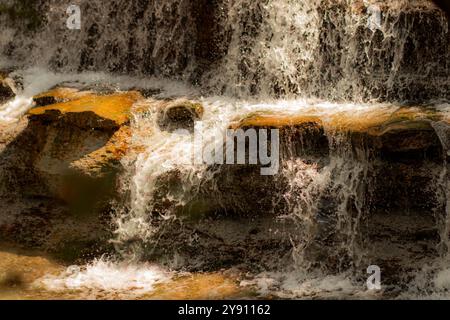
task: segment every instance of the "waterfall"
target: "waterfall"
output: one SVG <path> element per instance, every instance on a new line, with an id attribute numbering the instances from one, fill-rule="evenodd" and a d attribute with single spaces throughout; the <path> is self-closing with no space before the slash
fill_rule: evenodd
<path id="1" fill-rule="evenodd" d="M 438 136 L 441 142 L 443 151 L 443 162 L 442 169 L 436 182 L 436 188 L 437 186 L 436 194 L 438 195 L 439 201 L 441 207 L 439 211 L 443 213 L 437 219 L 439 223 L 440 237 L 440 251 L 442 255 L 448 255 L 450 247 L 449 244 L 450 239 L 449 235 L 450 229 L 450 180 L 448 168 L 448 160 L 450 144 L 450 132 L 447 124 L 443 122 L 434 122 L 432 125 Z"/>
<path id="2" fill-rule="evenodd" d="M 24 66 L 42 66 L 65 72 L 89 70 L 175 78 L 200 86 L 205 93 L 223 94 L 241 97 L 255 96 L 278 97 L 315 96 L 330 99 L 369 100 L 373 99 L 398 101 L 409 100 L 422 101 L 434 98 L 448 98 L 449 86 L 448 75 L 448 26 L 444 14 L 423 1 L 398 1 L 394 4 L 343 0 L 336 1 L 312 0 L 299 2 L 291 0 L 273 1 L 226 0 L 206 1 L 176 0 L 164 1 L 77 1 L 81 11 L 82 30 L 70 30 L 66 28 L 67 7 L 58 0 L 38 0 L 28 10 L 30 18 L 40 22 L 25 30 L 11 22 L 5 14 L 0 21 L 3 31 L 0 46 L 3 51 L 3 58 Z M 380 21 L 376 28 L 370 25 L 374 9 L 379 10 Z M 431 27 L 433 31 L 433 37 L 426 36 Z M 21 1 L 8 0 L 6 5 Z M 18 4 L 16 10 L 22 10 Z"/>
<path id="3" fill-rule="evenodd" d="M 23 86 L 15 98 L 0 106 L 0 122 L 15 122 L 33 105 L 33 96 L 64 82 L 76 82 L 80 85 L 106 84 L 117 90 L 155 90 L 133 106 L 130 124 L 132 135 L 128 154 L 121 160 L 120 193 L 122 198 L 114 204 L 112 242 L 121 260 L 120 268 L 126 275 L 111 288 L 135 286 L 130 274 L 137 273 L 144 283 L 143 290 L 159 283 L 139 265 L 148 259 L 176 269 L 199 270 L 236 260 L 250 270 L 281 271 L 285 280 L 278 287 L 294 293 L 292 269 L 302 275 L 300 287 L 308 286 L 309 280 L 326 291 L 328 281 L 352 287 L 369 264 L 392 262 L 404 263 L 402 253 L 396 258 L 373 254 L 384 235 L 377 236 L 376 216 L 384 214 L 391 233 L 413 211 L 419 211 L 427 222 L 431 216 L 440 241 L 436 245 L 443 271 L 448 265 L 450 218 L 450 185 L 448 162 L 450 147 L 449 121 L 441 114 L 448 113 L 450 96 L 450 35 L 445 14 L 429 2 L 421 0 L 382 1 L 368 0 L 211 0 L 76 0 L 72 2 L 81 8 L 81 30 L 67 29 L 67 4 L 57 0 L 3 0 L 0 6 L 0 69 L 11 67 Z M 281 132 L 280 171 L 273 176 L 265 177 L 254 167 L 194 162 L 216 147 L 233 127 L 257 116 L 295 120 L 260 126 Z M 205 110 L 190 130 L 171 130 L 160 124 L 161 109 L 174 102 L 188 101 L 197 103 Z M 97 284 L 97 274 L 115 269 L 110 263 L 100 260 L 86 268 L 71 269 L 60 279 L 46 278 L 47 286 L 67 287 L 78 281 Z M 421 257 L 403 269 L 415 273 L 422 265 Z M 406 232 L 391 241 L 402 244 L 412 237 Z M 419 136 L 417 144 L 406 146 L 410 134 Z M 434 259 L 434 252 L 424 252 L 425 258 Z M 24 15 L 26 19 L 19 24 L 17 17 Z M 200 138 L 194 130 L 201 125 Z M 318 270 L 325 278 L 316 279 Z M 438 281 L 445 282 L 446 272 Z M 426 281 L 418 276 L 416 282 Z"/>

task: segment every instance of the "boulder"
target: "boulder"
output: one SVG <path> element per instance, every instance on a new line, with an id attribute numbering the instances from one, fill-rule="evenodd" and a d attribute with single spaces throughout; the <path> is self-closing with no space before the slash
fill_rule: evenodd
<path id="1" fill-rule="evenodd" d="M 16 93 L 16 89 L 13 80 L 9 78 L 0 76 L 0 105 L 15 97 Z"/>
<path id="2" fill-rule="evenodd" d="M 92 94 L 92 91 L 80 91 L 79 89 L 67 87 L 57 87 L 53 89 L 44 93 L 39 94 L 33 97 L 33 101 L 36 107 L 48 106 L 53 104 L 65 102 L 73 100 Z"/>
<path id="3" fill-rule="evenodd" d="M 127 152 L 131 134 L 129 124 L 131 109 L 134 103 L 143 98 L 138 92 L 118 92 L 108 95 L 100 95 L 93 92 L 80 92 L 70 89 L 61 89 L 44 94 L 58 103 L 31 109 L 17 125 L 2 129 L 0 155 L 0 196 L 4 203 L 2 207 L 6 221 L 0 219 L 1 239 L 12 241 L 58 253 L 65 257 L 70 257 L 105 245 L 107 239 L 111 238 L 109 223 L 101 220 L 111 218 L 103 216 L 111 209 L 111 201 L 119 197 L 117 175 L 122 169 L 120 161 Z"/>
<path id="4" fill-rule="evenodd" d="M 54 100 L 62 99 L 67 101 L 41 107 L 31 109 L 28 114 L 32 117 L 37 116 L 44 118 L 49 121 L 61 118 L 83 128 L 100 129 L 113 128 L 117 128 L 125 124 L 129 121 L 130 112 L 131 108 L 135 102 L 142 98 L 141 94 L 134 91 L 122 93 L 116 93 L 108 95 L 100 95 L 88 93 L 80 93 L 68 91 L 66 95 L 60 95 L 56 94 L 52 96 Z M 61 93 L 60 89 L 57 93 Z"/>
<path id="5" fill-rule="evenodd" d="M 46 184 L 54 195 L 65 200 L 74 200 L 73 195 L 87 190 L 83 180 L 110 179 L 112 174 L 120 167 L 118 163 L 126 151 L 130 131 L 128 125 L 132 105 L 142 97 L 136 92 L 125 92 L 108 95 L 99 95 L 88 92 L 79 92 L 68 89 L 59 89 L 51 94 L 47 93 L 47 97 L 63 101 L 48 106 L 33 108 L 28 112 L 29 126 L 42 133 L 42 141 L 37 145 L 36 156 L 33 160 L 34 168 L 41 177 L 45 177 Z M 84 188 L 77 188 L 74 182 L 79 182 Z M 78 176 L 84 179 L 74 179 Z"/>
<path id="6" fill-rule="evenodd" d="M 165 102 L 158 102 L 152 107 L 157 109 L 158 115 L 158 123 L 159 127 L 163 130 L 172 131 L 179 129 L 184 129 L 188 130 L 193 131 L 195 122 L 201 119 L 203 115 L 204 111 L 203 107 L 200 103 L 191 101 L 184 99 L 177 99 L 177 100 Z"/>

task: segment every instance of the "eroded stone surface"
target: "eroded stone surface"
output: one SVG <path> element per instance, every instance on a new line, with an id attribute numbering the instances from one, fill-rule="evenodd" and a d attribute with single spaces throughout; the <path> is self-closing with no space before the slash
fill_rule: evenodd
<path id="1" fill-rule="evenodd" d="M 117 93 L 109 95 L 82 94 L 81 98 L 78 94 L 74 100 L 73 91 L 68 91 L 62 95 L 60 90 L 53 95 L 57 99 L 61 97 L 70 101 L 53 104 L 48 106 L 34 108 L 29 111 L 29 115 L 40 115 L 49 116 L 51 121 L 52 117 L 57 117 L 61 114 L 66 115 L 69 120 L 73 120 L 76 125 L 94 128 L 101 128 L 105 126 L 119 126 L 124 124 L 129 121 L 130 112 L 132 105 L 143 97 L 137 92 L 131 92 Z M 77 122 L 78 119 L 84 116 L 83 113 L 93 113 L 101 118 L 95 124 L 84 118 Z"/>
<path id="2" fill-rule="evenodd" d="M 198 121 L 202 118 L 204 111 L 203 107 L 200 103 L 191 101 L 184 99 L 176 99 L 178 100 L 163 102 L 157 102 L 151 107 L 155 108 L 158 113 L 158 124 L 160 128 L 164 130 L 173 131 L 179 129 L 193 130 L 195 121 Z"/>
<path id="3" fill-rule="evenodd" d="M 16 88 L 13 80 L 7 77 L 3 77 L 0 73 L 0 105 L 15 97 L 17 90 Z"/>
<path id="4" fill-rule="evenodd" d="M 120 160 L 127 152 L 130 130 L 128 125 L 131 108 L 135 102 L 142 98 L 138 92 L 126 92 L 103 95 L 66 88 L 60 88 L 39 96 L 55 97 L 41 103 L 58 101 L 55 104 L 34 108 L 17 124 L 5 125 L 0 136 L 1 146 L 0 167 L 1 173 L 1 196 L 10 210 L 4 210 L 9 218 L 4 221 L 2 239 L 17 242 L 72 257 L 82 254 L 86 247 L 97 248 L 96 243 L 107 240 L 110 236 L 107 222 L 102 222 L 109 207 L 110 201 L 117 196 L 117 175 L 121 170 Z"/>

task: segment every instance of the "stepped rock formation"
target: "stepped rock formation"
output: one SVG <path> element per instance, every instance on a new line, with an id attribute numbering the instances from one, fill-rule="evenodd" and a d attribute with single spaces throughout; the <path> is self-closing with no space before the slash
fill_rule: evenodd
<path id="1" fill-rule="evenodd" d="M 82 15 L 82 30 L 66 29 L 67 5 L 57 0 L 6 0 L 0 4 L 0 65 L 12 66 L 8 72 L 0 72 L 0 122 L 0 148 L 0 241 L 48 251 L 70 261 L 111 253 L 129 262 L 150 261 L 185 271 L 215 271 L 231 267 L 251 272 L 296 270 L 343 274 L 350 270 L 359 281 L 369 264 L 382 267 L 386 285 L 404 283 L 401 277 L 447 256 L 450 249 L 450 69 L 450 36 L 446 14 L 429 0 L 382 1 L 368 0 L 255 1 L 251 0 L 78 1 Z M 197 157 L 227 151 L 223 138 L 228 132 L 251 130 L 268 132 L 271 147 L 276 131 L 279 135 L 279 172 L 263 176 L 261 159 L 255 164 L 194 163 Z"/>
<path id="2" fill-rule="evenodd" d="M 435 190 L 440 188 L 436 179 L 445 170 L 447 155 L 433 126 L 435 122 L 444 121 L 444 115 L 435 110 L 411 107 L 385 111 L 377 110 L 364 115 L 340 114 L 329 117 L 322 117 L 316 114 L 252 114 L 230 125 L 233 129 L 266 128 L 280 129 L 281 157 L 282 171 L 275 176 L 261 176 L 257 165 L 210 166 L 211 175 L 206 175 L 194 197 L 178 209 L 182 223 L 175 222 L 164 229 L 156 250 L 158 254 L 172 250 L 186 255 L 186 259 L 196 260 L 196 252 L 204 252 L 202 268 L 214 268 L 218 265 L 255 262 L 267 268 L 281 267 L 288 258 L 293 239 L 306 247 L 303 253 L 311 263 L 331 267 L 345 268 L 355 254 L 376 262 L 379 266 L 401 265 L 408 261 L 411 265 L 402 267 L 409 268 L 419 266 L 425 260 L 438 255 L 436 249 L 443 236 L 437 226 L 446 213 Z M 161 198 L 155 197 L 157 213 L 161 206 L 167 206 L 167 199 L 177 199 L 177 188 L 165 189 L 160 187 Z M 315 227 L 314 238 L 305 244 L 305 221 L 295 224 L 296 219 L 302 219 L 308 211 Z M 161 180 L 169 186 L 183 185 L 186 175 L 176 169 Z M 399 248 L 394 260 L 384 257 L 395 245 Z M 417 249 L 425 255 L 415 265 L 411 261 L 415 260 Z M 395 234 L 396 239 L 379 237 L 382 233 Z M 191 243 L 192 233 L 199 237 L 195 244 Z M 344 239 L 355 235 L 361 239 Z M 329 174 L 331 179 L 321 185 Z M 427 250 L 421 251 L 423 245 L 427 246 Z"/>
<path id="3" fill-rule="evenodd" d="M 19 127 L 15 123 L 2 131 L 3 141 L 1 164 L 2 177 L 1 181 L 2 197 L 7 201 L 5 210 L 17 210 L 19 216 L 3 225 L 2 237 L 19 237 L 19 242 L 24 241 L 30 245 L 51 249 L 52 241 L 58 245 L 68 236 L 84 241 L 101 236 L 101 229 L 107 226 L 99 221 L 100 214 L 117 193 L 115 179 L 121 168 L 120 159 L 127 152 L 130 130 L 128 126 L 131 106 L 142 97 L 138 92 L 130 92 L 99 95 L 92 92 L 84 92 L 69 88 L 58 88 L 35 98 L 41 105 L 45 101 L 60 101 L 54 104 L 33 108 L 21 122 Z M 97 230 L 100 234 L 91 234 L 76 225 L 79 219 L 82 227 Z M 74 233 L 72 228 L 79 230 L 81 234 Z M 18 230 L 25 228 L 25 233 Z M 22 203 L 25 207 L 20 209 Z M 94 223 L 88 219 L 93 218 Z M 19 215 L 25 215 L 26 219 Z"/>

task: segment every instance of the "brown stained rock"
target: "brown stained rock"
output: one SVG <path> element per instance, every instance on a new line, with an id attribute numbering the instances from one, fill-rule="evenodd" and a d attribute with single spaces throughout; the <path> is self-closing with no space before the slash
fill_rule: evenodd
<path id="1" fill-rule="evenodd" d="M 115 176 L 121 169 L 120 160 L 127 152 L 129 139 L 131 135 L 128 123 L 132 105 L 143 97 L 137 92 L 120 92 L 108 95 L 100 95 L 90 92 L 82 92 L 66 88 L 59 88 L 37 97 L 51 96 L 62 102 L 47 106 L 35 108 L 28 112 L 28 122 L 21 132 L 13 139 L 5 132 L 3 150 L 1 162 L 4 173 L 2 184 L 5 193 L 1 196 L 12 196 L 17 195 L 46 197 L 65 202 L 77 212 L 88 214 L 97 210 L 100 203 L 107 202 L 114 197 L 116 190 Z M 14 188 L 6 187 L 13 179 L 15 184 Z"/>
<path id="2" fill-rule="evenodd" d="M 130 128 L 126 125 L 128 121 L 131 107 L 141 97 L 136 91 L 105 96 L 97 96 L 90 94 L 83 97 L 41 108 L 36 108 L 30 111 L 30 119 L 45 131 L 45 141 L 34 163 L 37 172 L 46 180 L 51 193 L 57 197 L 73 204 L 95 202 L 100 199 L 107 200 L 107 197 L 112 197 L 114 192 L 114 177 L 120 169 L 120 160 L 127 152 L 129 139 L 131 135 Z"/>
<path id="3" fill-rule="evenodd" d="M 93 94 L 93 91 L 81 91 L 75 88 L 58 87 L 43 93 L 42 93 L 33 97 L 34 102 L 36 107 L 41 107 L 50 105 L 69 101 L 74 100 Z"/>
<path id="4" fill-rule="evenodd" d="M 307 114 L 302 115 L 263 113 L 256 112 L 247 116 L 243 119 L 237 120 L 230 125 L 230 129 L 236 130 L 241 129 L 246 130 L 250 128 L 261 129 L 278 129 L 280 136 L 280 145 L 282 157 L 285 155 L 297 155 L 301 154 L 304 156 L 307 154 L 316 157 L 326 156 L 329 149 L 327 138 L 324 131 L 324 125 L 322 121 L 318 116 Z"/>
<path id="5" fill-rule="evenodd" d="M 97 176 L 101 176 L 105 168 L 106 163 L 106 167 L 112 164 L 117 164 L 127 153 L 129 149 L 129 144 L 131 136 L 131 131 L 129 126 L 123 126 L 118 129 L 109 139 L 104 146 L 70 163 L 70 167 L 91 176 L 95 175 Z"/>
<path id="6" fill-rule="evenodd" d="M 16 89 L 13 80 L 9 78 L 3 78 L 0 74 L 0 105 L 15 97 L 16 93 Z"/>
<path id="7" fill-rule="evenodd" d="M 0 255 L 0 290 L 6 290 L 12 287 L 20 287 L 26 283 L 28 285 L 34 281 L 48 274 L 52 274 L 56 275 L 64 270 L 64 266 L 60 265 L 44 254 L 40 252 L 39 255 L 35 252 L 31 253 L 20 250 L 8 248 L 2 248 Z"/>
<path id="8" fill-rule="evenodd" d="M 28 119 L 22 118 L 17 122 L 13 123 L 0 123 L 0 152 L 2 152 L 6 147 L 9 143 L 10 143 L 24 130 L 28 123 Z"/>
<path id="9" fill-rule="evenodd" d="M 120 161 L 127 152 L 130 136 L 129 117 L 132 105 L 143 97 L 137 92 L 122 92 L 106 95 L 60 88 L 46 95 L 56 97 L 58 103 L 44 107 L 34 108 L 16 124 L 0 128 L 0 198 L 24 205 L 15 207 L 4 200 L 4 208 L 11 208 L 11 213 L 4 213 L 6 218 L 0 221 L 0 229 L 5 231 L 0 237 L 26 245 L 72 256 L 76 256 L 85 251 L 86 247 L 109 238 L 107 227 L 108 222 L 103 221 L 105 212 L 109 211 L 111 201 L 119 196 L 117 177 L 122 168 Z M 34 199 L 41 199 L 36 204 Z"/>
<path id="10" fill-rule="evenodd" d="M 173 131 L 179 129 L 194 130 L 194 123 L 202 118 L 204 112 L 204 108 L 200 103 L 183 99 L 177 99 L 177 100 L 165 102 L 159 102 L 155 103 L 152 107 L 158 112 L 158 124 L 162 130 Z"/>
<path id="11" fill-rule="evenodd" d="M 125 92 L 120 92 L 108 95 L 82 94 L 70 91 L 66 91 L 67 95 L 55 95 L 57 99 L 62 96 L 68 98 L 69 101 L 58 103 L 43 107 L 39 107 L 31 109 L 28 114 L 32 116 L 43 116 L 48 118 L 47 120 L 51 121 L 63 115 L 70 121 L 77 125 L 94 128 L 101 128 L 113 126 L 118 127 L 128 122 L 132 105 L 142 98 L 141 94 L 135 91 Z M 98 121 L 94 121 L 95 123 L 84 117 L 92 113 L 98 117 Z M 61 94 L 61 90 L 56 93 Z M 75 94 L 77 97 L 73 100 Z"/>
<path id="12" fill-rule="evenodd" d="M 368 149 L 383 150 L 387 152 L 404 152 L 414 150 L 426 150 L 433 147 L 439 147 L 439 140 L 433 127 L 432 123 L 445 119 L 445 115 L 433 109 L 425 108 L 410 108 L 377 109 L 369 110 L 362 112 L 343 112 L 327 115 L 311 112 L 303 114 L 289 114 L 255 113 L 234 122 L 229 128 L 235 129 L 262 128 L 273 128 L 280 129 L 281 136 L 290 134 L 292 139 L 300 138 L 294 135 L 295 132 L 303 133 L 303 137 L 309 140 L 317 139 L 317 135 L 324 137 L 325 133 L 330 136 L 342 134 L 351 137 L 353 146 L 365 145 Z"/>
<path id="13" fill-rule="evenodd" d="M 253 127 L 261 127 L 280 128 L 301 125 L 307 123 L 315 123 L 321 125 L 322 122 L 319 117 L 315 116 L 305 115 L 284 115 L 255 113 L 245 117 L 245 118 L 235 122 L 230 126 L 233 129 Z"/>
<path id="14" fill-rule="evenodd" d="M 369 126 L 359 128 L 352 137 L 358 141 L 358 137 L 367 136 L 364 140 L 369 140 L 369 146 L 378 151 L 381 155 L 408 154 L 407 157 L 415 158 L 411 153 L 412 152 L 418 155 L 423 154 L 424 156 L 437 159 L 441 157 L 441 143 L 437 134 L 432 124 L 441 120 L 443 115 L 431 109 L 407 108 L 402 108 L 389 115 L 386 114 L 379 119 L 374 119 Z"/>

